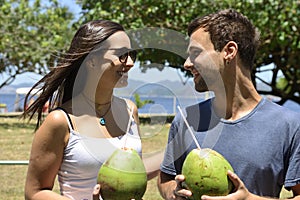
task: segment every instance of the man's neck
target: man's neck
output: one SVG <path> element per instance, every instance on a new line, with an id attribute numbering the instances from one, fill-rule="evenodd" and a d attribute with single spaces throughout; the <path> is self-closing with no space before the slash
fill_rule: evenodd
<path id="1" fill-rule="evenodd" d="M 236 84 L 232 87 L 226 87 L 224 92 L 215 92 L 215 99 L 213 103 L 214 110 L 218 116 L 227 120 L 233 121 L 241 118 L 250 113 L 257 105 L 261 101 L 261 96 L 258 94 L 253 85 L 252 82 L 248 80 L 244 80 L 238 84 Z"/>

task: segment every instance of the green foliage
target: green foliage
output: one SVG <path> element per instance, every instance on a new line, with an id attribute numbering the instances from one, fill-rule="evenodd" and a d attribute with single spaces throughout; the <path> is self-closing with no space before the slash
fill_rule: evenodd
<path id="1" fill-rule="evenodd" d="M 191 0 L 187 1 L 175 0 L 156 1 L 150 0 L 138 0 L 134 1 L 114 0 L 83 0 L 79 2 L 83 9 L 83 15 L 79 23 L 93 19 L 111 19 L 122 24 L 127 30 L 150 27 L 156 27 L 175 30 L 185 35 L 187 27 L 190 21 L 196 17 L 222 9 L 229 8 L 233 8 L 241 12 L 249 18 L 261 32 L 261 46 L 258 52 L 254 71 L 254 75 L 264 71 L 269 70 L 273 75 L 271 81 L 267 80 L 261 80 L 271 87 L 271 91 L 260 91 L 261 93 L 277 95 L 283 98 L 280 103 L 284 103 L 288 98 L 300 103 L 300 67 L 299 63 L 300 43 L 300 2 L 293 0 L 219 0 L 212 1 L 208 0 Z M 171 60 L 171 67 L 180 68 L 182 69 L 183 59 L 177 59 L 169 53 L 160 54 L 155 50 L 149 50 L 140 54 L 140 61 L 148 60 L 154 62 L 163 64 L 167 61 Z M 277 87 L 276 83 L 282 73 L 290 87 L 289 91 Z M 265 69 L 264 66 L 272 63 L 276 67 L 269 69 Z M 147 66 L 141 65 L 144 71 L 146 72 Z M 164 67 L 160 65 L 153 65 L 160 69 Z M 172 46 L 174 42 L 167 41 Z M 154 67 L 150 64 L 148 67 Z M 157 35 L 162 34 L 158 32 Z"/>
<path id="2" fill-rule="evenodd" d="M 281 104 L 290 99 L 300 103 L 300 67 L 299 63 L 300 45 L 300 2 L 293 0 L 211 0 L 191 0 L 187 1 L 175 0 L 156 1 L 148 0 L 125 1 L 121 0 L 82 0 L 77 2 L 82 8 L 82 17 L 72 25 L 75 29 L 84 22 L 94 19 L 109 19 L 119 22 L 128 30 L 134 30 L 131 35 L 135 48 L 139 49 L 139 59 L 143 73 L 149 68 L 155 67 L 161 70 L 166 66 L 177 68 L 184 71 L 182 67 L 186 56 L 185 52 L 187 43 L 186 30 L 190 21 L 196 17 L 227 8 L 234 8 L 247 16 L 257 26 L 261 33 L 261 46 L 258 52 L 253 74 L 254 82 L 258 79 L 271 87 L 271 91 L 259 91 L 263 94 L 272 94 L 282 97 Z M 9 74 L 9 78 L 0 82 L 0 88 L 5 85 L 11 83 L 17 75 L 28 71 L 43 74 L 52 66 L 60 51 L 68 46 L 73 32 L 71 25 L 72 15 L 67 8 L 61 6 L 58 0 L 43 1 L 39 0 L 0 0 L 0 22 L 1 28 L 0 41 L 0 74 Z M 268 71 L 272 74 L 272 80 L 262 80 L 258 73 Z M 282 88 L 277 83 L 282 77 L 288 85 Z M 178 40 L 174 39 L 174 32 L 177 32 Z M 273 63 L 274 67 L 265 68 L 269 64 Z M 152 30 L 148 27 L 157 27 Z M 186 72 L 187 77 L 192 75 Z M 156 46 L 151 45 L 151 41 Z"/>
<path id="3" fill-rule="evenodd" d="M 137 93 L 134 94 L 135 102 L 135 103 L 138 109 L 141 108 L 147 104 L 151 104 L 156 103 L 152 100 L 145 99 L 147 100 L 142 100 L 140 99 L 140 95 Z"/>
<path id="4" fill-rule="evenodd" d="M 276 84 L 276 87 L 281 90 L 287 92 L 285 93 L 289 93 L 291 90 L 291 86 L 290 86 L 285 78 L 279 78 Z"/>
<path id="5" fill-rule="evenodd" d="M 43 75 L 53 64 L 60 51 L 66 47 L 71 34 L 70 23 L 73 18 L 73 14 L 69 12 L 67 8 L 60 6 L 57 0 L 50 0 L 46 3 L 39 0 L 34 0 L 30 1 L 26 0 L 1 0 L 0 9 L 0 20 L 1 32 L 0 36 L 1 40 L 0 47 L 0 73 L 9 75 L 9 78 L 0 82 L 0 88 L 12 82 L 16 77 L 16 76 L 25 72 L 35 72 Z"/>

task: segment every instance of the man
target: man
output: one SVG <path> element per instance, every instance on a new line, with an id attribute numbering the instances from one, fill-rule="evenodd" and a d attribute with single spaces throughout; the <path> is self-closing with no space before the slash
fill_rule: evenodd
<path id="1" fill-rule="evenodd" d="M 189 56 L 184 65 L 185 69 L 190 70 L 194 77 L 195 89 L 200 92 L 213 91 L 214 97 L 198 104 L 186 108 L 186 118 L 202 148 L 211 148 L 222 154 L 231 164 L 235 173 L 229 171 L 228 175 L 234 184 L 235 188 L 233 192 L 227 196 L 217 197 L 202 196 L 202 199 L 210 200 L 229 199 L 257 199 L 278 198 L 283 185 L 288 189 L 293 191 L 294 199 L 300 199 L 300 115 L 269 101 L 258 94 L 251 81 L 251 71 L 253 66 L 255 54 L 259 41 L 259 35 L 255 28 L 247 18 L 234 10 L 228 9 L 193 20 L 189 26 L 188 31 L 190 38 L 188 50 Z M 186 125 L 183 121 L 183 117 L 179 113 L 175 118 L 170 129 L 168 142 L 158 181 L 158 187 L 162 196 L 166 199 L 185 199 L 193 194 L 190 191 L 181 187 L 184 177 L 181 173 L 182 164 L 188 153 L 193 149 L 197 147 L 193 141 Z"/>

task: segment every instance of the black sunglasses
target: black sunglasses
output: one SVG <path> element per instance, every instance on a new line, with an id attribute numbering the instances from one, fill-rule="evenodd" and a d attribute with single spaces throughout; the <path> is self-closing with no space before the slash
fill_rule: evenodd
<path id="1" fill-rule="evenodd" d="M 117 56 L 118 56 L 119 60 L 122 64 L 125 64 L 127 62 L 128 58 L 129 55 L 130 57 L 131 58 L 133 62 L 135 62 L 137 57 L 137 51 L 135 50 L 124 48 L 111 48 L 109 49 L 100 49 L 103 50 L 113 50 L 115 51 Z"/>
<path id="2" fill-rule="evenodd" d="M 128 50 L 128 51 L 124 53 L 119 56 L 118 55 L 119 61 L 123 64 L 125 64 L 127 61 L 129 55 L 130 57 L 131 58 L 133 62 L 135 62 L 137 57 L 137 51 L 133 50 Z"/>

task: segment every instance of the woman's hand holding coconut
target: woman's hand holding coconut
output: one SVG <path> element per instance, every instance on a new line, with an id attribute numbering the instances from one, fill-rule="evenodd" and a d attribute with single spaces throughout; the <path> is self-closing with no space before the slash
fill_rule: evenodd
<path id="1" fill-rule="evenodd" d="M 100 192 L 100 188 L 101 188 L 100 184 L 98 184 L 94 187 L 93 194 L 93 200 L 99 200 Z"/>

